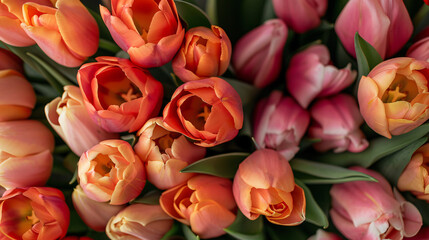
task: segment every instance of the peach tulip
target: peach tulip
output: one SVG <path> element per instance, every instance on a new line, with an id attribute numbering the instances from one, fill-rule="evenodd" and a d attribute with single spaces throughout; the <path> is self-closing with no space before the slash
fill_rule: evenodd
<path id="1" fill-rule="evenodd" d="M 287 226 L 293 226 L 302 223 L 305 219 L 306 202 L 303 189 L 295 184 L 293 173 L 288 161 L 282 155 L 275 151 L 270 149 L 262 149 L 253 153 L 242 162 L 241 162 L 234 178 L 233 191 L 235 199 L 239 208 L 244 215 L 251 220 L 254 220 L 263 214 L 271 223 Z"/>
<path id="2" fill-rule="evenodd" d="M 406 56 L 409 57 L 424 61 L 429 61 L 429 36 L 424 38 L 423 38 L 413 44 L 407 51 Z"/>
<path id="3" fill-rule="evenodd" d="M 175 55 L 181 46 L 185 31 L 181 24 L 174 1 L 172 0 L 111 0 L 112 15 L 107 8 L 100 6 L 100 13 L 115 42 L 125 51 L 130 55 L 131 61 L 140 66 L 148 68 L 161 66 L 172 60 Z"/>
<path id="4" fill-rule="evenodd" d="M 105 202 L 109 201 L 113 205 L 122 205 L 134 199 L 140 194 L 144 187 L 146 180 L 145 170 L 142 161 L 134 152 L 131 146 L 128 142 L 121 140 L 105 140 L 96 145 L 83 154 L 78 163 L 78 171 L 79 183 L 87 197 L 98 202 Z"/>
<path id="5" fill-rule="evenodd" d="M 38 240 L 61 239 L 66 235 L 70 220 L 70 213 L 63 194 L 60 190 L 54 188 L 44 187 L 32 187 L 23 189 L 17 188 L 6 191 L 0 199 L 0 227 L 1 239 L 13 239 Z"/>
<path id="6" fill-rule="evenodd" d="M 33 120 L 22 120 L 18 121 L 0 122 L 0 186 L 7 189 L 19 187 L 43 186 L 50 176 L 53 164 L 52 152 L 54 148 L 54 138 L 49 129 L 40 122 Z"/>
<path id="7" fill-rule="evenodd" d="M 157 115 L 161 107 L 163 92 L 162 84 L 153 78 L 148 71 L 137 66 L 128 60 L 114 57 L 98 57 L 95 62 L 84 64 L 78 71 L 77 77 L 86 107 L 93 120 L 106 131 L 111 132 L 121 132 L 126 131 L 133 132 L 139 130 L 149 118 Z"/>
<path id="8" fill-rule="evenodd" d="M 184 42 L 178 53 L 172 62 L 172 67 L 175 74 L 183 81 L 189 81 L 219 76 L 223 74 L 228 69 L 232 51 L 231 43 L 226 33 L 222 28 L 213 25 L 211 29 L 204 27 L 197 27 L 190 29 L 186 32 Z"/>
<path id="9" fill-rule="evenodd" d="M 111 218 L 106 227 L 106 234 L 110 239 L 123 240 L 135 239 L 144 240 L 159 240 L 170 230 L 173 224 L 173 219 L 166 214 L 159 205 L 133 204 L 124 209 L 115 216 Z"/>
<path id="10" fill-rule="evenodd" d="M 310 112 L 313 122 L 309 129 L 309 134 L 311 138 L 320 139 L 321 141 L 313 144 L 314 148 L 318 151 L 322 152 L 333 149 L 336 153 L 345 151 L 356 152 L 360 152 L 366 149 L 369 144 L 359 127 L 363 122 L 362 116 L 360 115 L 358 107 L 353 97 L 345 94 L 340 94 L 329 98 L 322 99 L 315 103 L 310 110 Z"/>
<path id="11" fill-rule="evenodd" d="M 232 192 L 232 182 L 228 179 L 205 175 L 198 175 L 189 179 L 187 183 L 180 185 L 163 192 L 160 198 L 160 204 L 162 208 L 168 215 L 182 223 L 190 225 L 193 232 L 203 238 L 213 238 L 225 234 L 223 229 L 226 228 L 234 222 L 236 205 Z"/>
<path id="12" fill-rule="evenodd" d="M 101 202 L 95 201 L 86 196 L 81 187 L 77 185 L 72 194 L 73 205 L 79 215 L 86 225 L 92 229 L 96 231 L 104 231 L 109 220 L 123 209 L 125 206 L 112 205 L 106 202 Z"/>
<path id="13" fill-rule="evenodd" d="M 97 24 L 95 20 L 83 4 L 78 0 L 55 0 L 55 7 L 36 3 L 37 2 L 28 2 L 22 5 L 23 19 L 21 26 L 30 38 L 32 38 L 45 53 L 52 59 L 58 63 L 68 67 L 76 67 L 82 64 L 88 57 L 93 55 L 97 51 L 98 47 L 99 34 Z"/>
<path id="14" fill-rule="evenodd" d="M 336 228 L 346 237 L 351 240 L 370 239 L 381 239 L 400 240 L 404 237 L 412 237 L 417 233 L 422 225 L 422 218 L 417 208 L 413 205 L 405 200 L 397 191 L 393 192 L 391 187 L 387 181 L 377 172 L 359 167 L 353 167 L 352 169 L 374 177 L 379 182 L 356 181 L 339 184 L 334 184 L 330 191 L 332 199 L 332 208 L 330 211 L 330 215 Z"/>
<path id="15" fill-rule="evenodd" d="M 248 82 L 259 88 L 263 88 L 273 82 L 279 75 L 282 65 L 283 50 L 285 45 L 288 33 L 287 26 L 279 19 L 267 20 L 263 25 L 262 25 L 254 29 L 242 37 L 235 46 L 232 57 L 232 63 L 238 78 Z"/>
<path id="16" fill-rule="evenodd" d="M 335 94 L 339 92 L 353 83 L 357 75 L 356 71 L 351 70 L 350 63 L 343 69 L 339 69 L 330 64 L 330 54 L 328 48 L 324 45 L 313 45 L 293 56 L 288 67 L 286 78 L 287 87 L 292 96 L 293 96 L 302 107 L 307 108 L 314 99 L 319 97 L 323 97 Z"/>
<path id="17" fill-rule="evenodd" d="M 327 232 L 321 229 L 318 229 L 315 235 L 314 235 L 307 239 L 308 240 L 343 240 L 339 236 L 333 233 Z"/>
<path id="18" fill-rule="evenodd" d="M 232 140 L 237 134 L 243 123 L 243 111 L 240 97 L 233 87 L 222 79 L 215 77 L 188 82 L 180 86 L 174 93 L 170 101 L 164 109 L 163 114 L 164 125 L 168 130 L 178 132 L 194 140 L 196 145 L 204 147 L 210 147 Z"/>
<path id="19" fill-rule="evenodd" d="M 36 96 L 31 84 L 28 82 L 22 74 L 14 70 L 0 70 L 0 122 L 5 121 L 26 119 L 30 116 L 34 107 L 36 103 Z"/>
<path id="20" fill-rule="evenodd" d="M 396 58 L 385 61 L 376 66 L 367 76 L 363 76 L 359 84 L 358 95 L 358 99 L 361 113 L 369 127 L 379 134 L 389 138 L 393 135 L 399 135 L 410 131 L 422 124 L 429 118 L 429 95 L 428 90 L 429 66 L 429 62 L 420 61 L 410 58 Z"/>
<path id="21" fill-rule="evenodd" d="M 111 133 L 106 132 L 92 120 L 84 105 L 84 101 L 80 89 L 75 86 L 70 85 L 64 87 L 64 92 L 61 98 L 58 97 L 45 106 L 45 112 L 47 119 L 52 127 L 67 144 L 75 154 L 79 156 L 98 143 L 103 140 L 119 138 L 119 134 Z"/>
<path id="22" fill-rule="evenodd" d="M 191 173 L 181 173 L 180 171 L 187 166 L 192 163 L 203 158 L 206 152 L 205 148 L 197 146 L 189 142 L 184 135 L 166 130 L 163 126 L 162 118 L 149 119 L 137 134 L 139 137 L 138 142 L 135 144 L 134 149 L 136 153 L 145 164 L 148 180 L 159 189 L 167 189 L 186 182 L 190 178 L 194 175 Z"/>
<path id="23" fill-rule="evenodd" d="M 0 48 L 0 70 L 14 70 L 21 73 L 23 72 L 23 61 L 17 56 L 10 51 L 2 48 Z M 1 6 L 1 2 L 0 4 Z M 0 18 L 1 20 L 1 16 Z M 1 35 L 0 37 L 1 39 Z"/>
<path id="24" fill-rule="evenodd" d="M 301 107 L 290 97 L 283 97 L 281 91 L 273 91 L 268 98 L 262 99 L 258 104 L 256 108 L 253 128 L 254 130 L 254 139 L 260 148 L 268 148 L 276 150 L 288 160 L 291 160 L 295 154 L 299 151 L 299 144 L 307 129 L 310 121 L 310 116 L 308 112 Z"/>
<path id="25" fill-rule="evenodd" d="M 407 10 L 404 4 L 403 0 L 350 0 L 339 15 L 335 23 L 335 30 L 344 47 L 352 56 L 356 57 L 354 41 L 354 37 L 356 32 L 364 39 L 374 47 L 383 59 L 392 56 L 403 47 L 410 37 L 413 31 L 413 25 Z"/>

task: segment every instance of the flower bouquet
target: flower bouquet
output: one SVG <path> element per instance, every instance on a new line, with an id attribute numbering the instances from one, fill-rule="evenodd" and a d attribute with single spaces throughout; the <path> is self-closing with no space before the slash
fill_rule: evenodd
<path id="1" fill-rule="evenodd" d="M 0 239 L 72 240 L 197 239 L 263 240 L 267 239 L 316 240 L 429 239 L 429 124 L 425 123 L 429 118 L 429 7 L 427 1 L 411 0 L 174 0 L 0 0 Z"/>

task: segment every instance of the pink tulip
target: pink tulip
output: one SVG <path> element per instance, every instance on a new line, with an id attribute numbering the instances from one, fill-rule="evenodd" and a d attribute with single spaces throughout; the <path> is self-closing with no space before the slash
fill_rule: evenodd
<path id="1" fill-rule="evenodd" d="M 425 37 L 414 43 L 408 50 L 406 54 L 407 57 L 414 58 L 418 60 L 427 61 L 429 61 L 429 37 Z"/>
<path id="2" fill-rule="evenodd" d="M 23 61 L 17 56 L 10 51 L 2 48 L 0 48 L 0 70 L 14 70 L 21 73 L 23 72 Z M 1 7 L 1 2 L 0 5 Z M 0 18 L 1 20 L 1 16 Z M 1 39 L 1 35 L 0 37 Z"/>
<path id="3" fill-rule="evenodd" d="M 64 92 L 61 99 L 58 97 L 45 106 L 45 112 L 47 119 L 52 127 L 67 144 L 76 155 L 80 156 L 89 149 L 103 140 L 119 138 L 119 134 L 111 133 L 106 132 L 92 120 L 84 105 L 84 101 L 80 89 L 75 86 L 70 85 L 64 87 Z"/>
<path id="4" fill-rule="evenodd" d="M 408 238 L 404 238 L 404 240 L 425 240 L 429 239 L 429 227 L 426 226 L 426 227 L 420 229 L 419 233 L 416 235 L 412 237 Z"/>
<path id="5" fill-rule="evenodd" d="M 341 238 L 337 235 L 336 234 L 327 232 L 321 229 L 318 229 L 315 235 L 314 235 L 307 239 L 308 240 L 340 240 L 343 238 Z"/>
<path id="6" fill-rule="evenodd" d="M 256 142 L 260 148 L 268 148 L 276 150 L 288 160 L 291 160 L 295 154 L 299 151 L 299 144 L 306 131 L 310 121 L 310 116 L 308 112 L 301 107 L 290 97 L 283 97 L 281 91 L 273 91 L 268 98 L 263 99 L 259 102 L 255 111 L 255 118 L 253 127 L 254 137 Z"/>
<path id="7" fill-rule="evenodd" d="M 264 24 L 254 29 L 241 38 L 237 43 L 234 49 L 232 59 L 232 63 L 238 77 L 238 78 L 248 82 L 259 88 L 265 87 L 274 81 L 278 77 L 282 64 L 282 56 L 288 33 L 288 30 L 285 24 L 279 19 L 274 19 L 265 22 Z"/>
<path id="8" fill-rule="evenodd" d="M 378 182 L 356 181 L 339 184 L 335 184 L 330 191 L 332 199 L 332 208 L 330 211 L 330 215 L 336 228 L 346 237 L 352 240 L 369 239 L 384 239 L 399 240 L 408 237 L 414 236 L 419 230 L 422 225 L 422 218 L 416 207 L 403 199 L 397 191 L 393 192 L 391 187 L 387 181 L 377 172 L 359 167 L 355 167 L 350 169 L 370 175 L 379 181 Z"/>
<path id="9" fill-rule="evenodd" d="M 225 234 L 224 228 L 232 224 L 235 219 L 235 214 L 236 204 L 232 192 L 232 182 L 228 179 L 205 175 L 198 175 L 189 179 L 187 183 L 180 185 L 163 192 L 160 198 L 160 204 L 162 208 L 168 215 L 182 223 L 190 225 L 193 232 L 203 238 L 213 238 Z"/>
<path id="10" fill-rule="evenodd" d="M 358 95 L 358 99 L 361 113 L 369 127 L 379 134 L 389 138 L 393 135 L 399 135 L 411 131 L 425 122 L 429 117 L 429 93 L 427 93 L 429 64 L 428 62 L 403 57 L 405 58 L 398 58 L 390 59 L 379 64 L 369 73 L 367 77 L 363 76 L 359 84 Z"/>
<path id="11" fill-rule="evenodd" d="M 19 121 L 0 122 L 0 186 L 7 189 L 19 187 L 43 186 L 50 176 L 53 164 L 52 152 L 54 148 L 54 138 L 50 130 L 41 123 L 34 120 L 23 120 Z"/>
<path id="12" fill-rule="evenodd" d="M 192 163 L 203 158 L 206 152 L 205 148 L 197 146 L 189 142 L 184 135 L 166 130 L 163 126 L 162 119 L 161 117 L 148 120 L 142 128 L 137 134 L 139 137 L 138 142 L 135 144 L 134 149 L 136 153 L 142 160 L 145 164 L 148 180 L 159 189 L 168 189 L 180 184 L 184 183 L 194 175 L 191 173 L 181 173 L 180 171 L 187 166 Z"/>
<path id="13" fill-rule="evenodd" d="M 354 38 L 356 31 L 364 39 L 374 47 L 383 59 L 392 56 L 401 49 L 410 37 L 413 31 L 413 25 L 407 10 L 402 0 L 350 0 L 344 8 L 338 17 L 335 24 L 335 30 L 344 47 L 352 56 L 356 57 L 354 42 Z"/>
<path id="14" fill-rule="evenodd" d="M 181 24 L 174 1 L 172 0 L 111 0 L 112 14 L 104 7 L 100 5 L 100 13 L 115 42 L 125 51 L 130 55 L 131 61 L 140 66 L 148 68 L 161 66 L 172 60 L 175 55 L 181 46 L 185 31 Z"/>
<path id="15" fill-rule="evenodd" d="M 173 224 L 173 219 L 166 214 L 159 205 L 133 204 L 124 209 L 115 216 L 111 218 L 106 228 L 106 234 L 111 239 L 125 240 L 128 239 L 151 240 L 159 240 L 170 230 Z"/>
<path id="16" fill-rule="evenodd" d="M 302 223 L 305 219 L 306 202 L 303 189 L 295 184 L 293 173 L 288 161 L 275 151 L 268 149 L 262 149 L 253 153 L 240 164 L 234 178 L 233 189 L 234 197 L 241 212 L 250 220 L 254 220 L 263 214 L 271 223 L 287 226 L 293 226 Z"/>
<path id="17" fill-rule="evenodd" d="M 106 140 L 96 145 L 83 154 L 78 163 L 78 171 L 79 183 L 87 197 L 98 202 L 105 202 L 109 201 L 113 205 L 121 205 L 127 203 L 137 197 L 141 192 L 146 182 L 146 176 L 144 167 L 142 162 L 134 152 L 131 146 L 128 142 L 121 140 Z"/>
<path id="18" fill-rule="evenodd" d="M 323 97 L 335 94 L 339 92 L 354 82 L 356 75 L 356 71 L 351 70 L 349 63 L 344 69 L 338 69 L 334 66 L 330 64 L 330 54 L 328 48 L 323 45 L 313 45 L 293 56 L 288 67 L 286 79 L 287 87 L 292 96 L 295 98 L 302 107 L 307 108 L 314 98 Z"/>
<path id="19" fill-rule="evenodd" d="M 351 96 L 344 94 L 340 94 L 333 97 L 322 99 L 315 103 L 310 110 L 311 117 L 314 121 L 309 129 L 309 134 L 311 138 L 320 139 L 321 141 L 314 144 L 313 145 L 316 150 L 321 152 L 333 149 L 336 153 L 345 151 L 356 152 L 360 152 L 366 149 L 369 144 L 363 133 L 359 128 L 363 121 L 357 105 L 355 101 Z"/>

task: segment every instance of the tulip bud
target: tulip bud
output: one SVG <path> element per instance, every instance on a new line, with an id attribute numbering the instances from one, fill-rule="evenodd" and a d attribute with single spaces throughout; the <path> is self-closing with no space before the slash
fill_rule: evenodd
<path id="1" fill-rule="evenodd" d="M 315 150 L 323 152 L 332 149 L 337 153 L 345 151 L 356 152 L 360 152 L 366 149 L 369 144 L 363 133 L 359 128 L 363 121 L 357 105 L 355 101 L 351 96 L 344 94 L 340 94 L 329 98 L 322 99 L 315 103 L 310 110 L 311 116 L 314 121 L 309 130 L 309 134 L 311 138 L 320 139 L 321 141 L 313 144 Z"/>
<path id="2" fill-rule="evenodd" d="M 307 239 L 308 240 L 341 240 L 341 238 L 337 235 L 336 234 L 327 232 L 321 229 L 318 229 L 315 235 L 314 235 Z"/>
<path id="3" fill-rule="evenodd" d="M 115 216 L 111 218 L 106 228 L 106 234 L 111 239 L 125 240 L 128 239 L 157 240 L 162 238 L 171 228 L 173 224 L 173 219 L 166 214 L 159 205 L 133 204 L 124 209 Z"/>
<path id="4" fill-rule="evenodd" d="M 134 152 L 130 144 L 122 140 L 106 140 L 96 145 L 83 154 L 78 163 L 78 173 L 80 185 L 87 196 L 91 199 L 100 202 L 105 202 L 109 201 L 113 205 L 121 205 L 126 203 L 137 197 L 141 192 L 144 187 L 146 180 L 145 170 L 142 162 Z"/>
<path id="5" fill-rule="evenodd" d="M 186 32 L 184 43 L 176 56 L 172 62 L 172 67 L 175 74 L 183 81 L 189 81 L 219 76 L 223 74 L 227 69 L 229 65 L 232 50 L 231 43 L 227 35 L 223 29 L 217 26 L 212 26 L 211 29 L 204 27 L 197 27 L 190 29 Z"/>
<path id="6" fill-rule="evenodd" d="M 21 73 L 23 72 L 23 63 L 21 59 L 17 56 L 11 52 L 5 49 L 0 48 L 0 70 L 14 70 Z M 1 2 L 0 5 L 1 7 Z M 1 39 L 1 35 L 0 37 Z"/>
<path id="7" fill-rule="evenodd" d="M 418 60 L 427 61 L 429 61 L 429 37 L 425 37 L 414 43 L 408 50 L 406 54 L 407 57 L 414 58 Z"/>
<path id="8" fill-rule="evenodd" d="M 352 83 L 356 77 L 356 71 L 352 71 L 349 63 L 345 69 L 338 69 L 334 66 L 329 64 L 330 60 L 330 56 L 328 48 L 323 45 L 314 45 L 293 56 L 288 67 L 286 81 L 288 90 L 302 107 L 307 108 L 313 99 L 320 97 L 324 97 L 338 93 Z"/>
<path id="9" fill-rule="evenodd" d="M 232 62 L 238 78 L 248 82 L 259 88 L 263 88 L 273 82 L 278 77 L 282 64 L 282 59 L 283 51 L 287 38 L 288 30 L 285 24 L 280 19 L 274 19 L 265 22 L 264 24 L 254 29 L 241 38 L 237 43 L 234 50 L 232 58 Z"/>
<path id="10" fill-rule="evenodd" d="M 288 160 L 291 160 L 295 154 L 299 151 L 299 144 L 306 131 L 310 121 L 310 116 L 308 112 L 301 107 L 290 97 L 283 97 L 281 92 L 277 91 L 273 91 L 268 98 L 261 100 L 258 104 L 255 112 L 254 131 L 254 137 L 256 142 L 260 148 L 268 148 L 276 150 Z"/>

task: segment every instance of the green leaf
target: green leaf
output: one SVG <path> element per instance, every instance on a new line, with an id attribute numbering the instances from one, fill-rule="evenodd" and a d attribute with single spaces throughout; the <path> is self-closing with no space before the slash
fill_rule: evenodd
<path id="1" fill-rule="evenodd" d="M 143 196 L 136 199 L 132 201 L 132 204 L 137 203 L 147 204 L 150 205 L 159 205 L 159 199 L 162 193 L 160 190 L 155 189 L 148 192 Z"/>
<path id="2" fill-rule="evenodd" d="M 228 228 L 224 229 L 227 233 L 237 239 L 242 240 L 262 240 L 264 239 L 263 228 L 264 224 L 263 223 L 263 219 L 261 216 L 255 220 L 251 220 L 244 216 L 240 210 L 238 210 L 237 215 L 235 220 Z"/>
<path id="3" fill-rule="evenodd" d="M 295 172 L 304 173 L 301 175 L 296 174 L 295 178 L 298 178 L 302 181 L 307 184 L 331 184 L 347 182 L 354 181 L 377 181 L 372 177 L 367 175 L 356 171 L 332 165 L 300 159 L 293 159 L 290 163 L 292 168 Z"/>
<path id="4" fill-rule="evenodd" d="M 70 222 L 69 227 L 67 231 L 67 233 L 71 235 L 84 233 L 85 232 L 89 229 L 88 228 L 84 222 L 82 220 L 78 214 L 75 210 L 71 210 L 70 213 Z"/>
<path id="5" fill-rule="evenodd" d="M 196 236 L 189 227 L 190 226 L 188 226 L 184 224 L 182 224 L 182 229 L 186 240 L 200 240 L 200 238 L 197 234 Z"/>
<path id="6" fill-rule="evenodd" d="M 241 18 L 240 20 L 242 29 L 245 33 L 259 26 L 262 22 L 262 18 L 264 14 L 264 10 L 265 4 L 267 1 L 265 0 L 242 0 L 239 13 Z M 271 2 L 271 0 L 270 0 L 267 2 Z"/>
<path id="7" fill-rule="evenodd" d="M 329 222 L 327 217 L 314 198 L 310 190 L 304 183 L 297 179 L 295 179 L 296 184 L 298 185 L 304 190 L 306 202 L 306 221 L 318 226 L 325 228 L 329 227 Z"/>
<path id="8" fill-rule="evenodd" d="M 187 29 L 200 26 L 211 28 L 211 23 L 208 17 L 204 11 L 203 11 L 197 6 L 188 2 L 181 0 L 175 0 L 175 2 L 178 12 L 179 15 L 183 20 L 186 24 Z"/>
<path id="9" fill-rule="evenodd" d="M 173 225 L 169 231 L 160 239 L 162 240 L 166 240 L 173 239 L 175 238 L 170 238 L 179 233 L 180 227 L 181 223 L 180 225 L 176 220 Z M 179 237 L 178 239 L 180 239 Z"/>
<path id="10" fill-rule="evenodd" d="M 205 158 L 191 164 L 181 170 L 181 172 L 188 173 L 198 173 L 207 174 L 220 177 L 229 178 L 233 178 L 237 170 L 239 165 L 243 160 L 249 156 L 249 153 L 233 152 L 235 153 L 230 153 L 222 154 Z"/>

